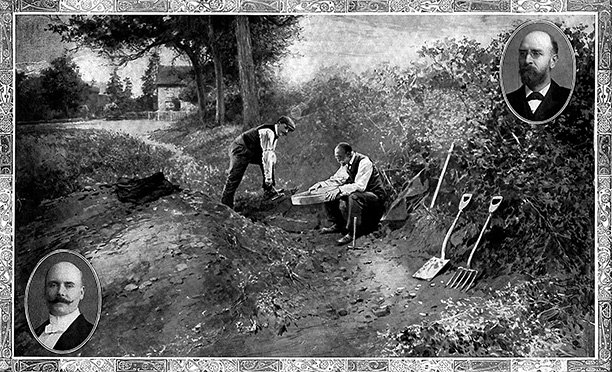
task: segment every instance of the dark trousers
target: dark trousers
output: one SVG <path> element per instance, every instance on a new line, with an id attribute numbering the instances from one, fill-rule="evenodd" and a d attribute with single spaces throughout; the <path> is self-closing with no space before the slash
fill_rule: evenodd
<path id="1" fill-rule="evenodd" d="M 356 230 L 358 236 L 364 235 L 376 230 L 379 222 L 384 212 L 384 202 L 375 194 L 371 192 L 355 192 L 349 195 L 333 201 L 324 203 L 324 207 L 330 222 L 340 227 L 345 228 L 348 233 L 352 234 L 354 219 L 357 218 Z"/>
<path id="2" fill-rule="evenodd" d="M 262 188 L 266 189 L 264 171 L 261 156 L 255 156 L 242 144 L 234 142 L 230 147 L 229 152 L 230 162 L 227 179 L 222 194 L 221 202 L 231 208 L 234 206 L 234 199 L 235 193 L 240 184 L 249 164 L 254 164 L 259 165 L 263 179 Z M 274 169 L 272 172 L 272 186 L 275 184 L 274 179 Z"/>

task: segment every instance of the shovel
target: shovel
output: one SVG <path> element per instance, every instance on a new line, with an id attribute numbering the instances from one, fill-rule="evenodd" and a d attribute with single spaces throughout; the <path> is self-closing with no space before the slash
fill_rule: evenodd
<path id="1" fill-rule="evenodd" d="M 463 194 L 459 204 L 459 210 L 446 235 L 442 244 L 441 257 L 431 257 L 418 271 L 413 274 L 414 278 L 430 281 L 447 265 L 450 259 L 445 259 L 445 249 L 454 228 L 462 211 L 469 203 L 472 197 L 472 194 Z"/>
<path id="2" fill-rule="evenodd" d="M 490 200 L 489 213 L 484 225 L 467 261 L 467 268 L 459 267 L 457 271 L 453 276 L 449 282 L 447 282 L 447 287 L 468 291 L 478 275 L 478 270 L 472 269 L 470 267 L 473 256 L 482 238 L 493 213 L 499 206 L 504 197 L 501 196 L 495 196 Z"/>

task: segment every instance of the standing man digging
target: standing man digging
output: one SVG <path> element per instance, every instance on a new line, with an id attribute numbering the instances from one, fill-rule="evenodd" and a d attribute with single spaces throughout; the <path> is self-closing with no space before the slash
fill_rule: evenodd
<path id="1" fill-rule="evenodd" d="M 234 196 L 237 189 L 249 164 L 258 164 L 261 170 L 263 179 L 264 198 L 273 198 L 283 191 L 275 188 L 274 168 L 276 161 L 276 157 L 275 150 L 278 138 L 287 134 L 295 130 L 295 124 L 293 120 L 286 116 L 282 116 L 273 124 L 267 124 L 248 130 L 237 137 L 232 143 L 229 150 L 230 160 L 229 172 L 223 192 L 221 202 L 231 208 L 234 208 Z"/>
<path id="2" fill-rule="evenodd" d="M 355 228 L 356 236 L 365 235 L 375 230 L 384 212 L 384 204 L 386 196 L 381 176 L 369 157 L 354 151 L 348 143 L 342 142 L 336 146 L 334 153 L 336 159 L 340 164 L 340 168 L 327 180 L 319 182 L 310 187 L 309 191 L 313 192 L 322 187 L 339 186 L 338 188 L 326 193 L 324 207 L 332 226 L 321 229 L 321 233 L 341 233 L 345 235 L 337 241 L 337 245 L 344 245 L 352 241 L 351 234 Z M 345 206 L 346 218 L 341 209 L 341 201 Z M 353 225 L 356 217 L 356 226 Z"/>

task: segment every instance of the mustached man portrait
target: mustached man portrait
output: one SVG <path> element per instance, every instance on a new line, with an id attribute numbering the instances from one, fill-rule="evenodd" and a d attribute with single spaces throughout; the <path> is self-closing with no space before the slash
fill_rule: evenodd
<path id="1" fill-rule="evenodd" d="M 553 24 L 543 21 L 541 22 L 531 22 L 521 25 L 510 38 L 505 48 L 501 68 L 503 91 L 508 105 L 512 112 L 520 119 L 526 122 L 540 124 L 549 122 L 561 113 L 569 101 L 575 80 L 575 63 L 573 51 L 569 42 L 560 29 Z"/>
<path id="2" fill-rule="evenodd" d="M 57 353 L 67 353 L 75 351 L 83 345 L 93 333 L 100 311 L 100 287 L 96 275 L 91 266 L 81 255 L 68 251 L 57 251 L 42 259 L 32 274 L 26 290 L 26 313 L 31 330 L 39 343 L 48 350 Z"/>

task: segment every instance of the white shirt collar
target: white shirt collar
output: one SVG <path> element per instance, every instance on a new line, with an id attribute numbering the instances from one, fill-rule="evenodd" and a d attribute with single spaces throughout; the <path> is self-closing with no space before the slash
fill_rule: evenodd
<path id="1" fill-rule="evenodd" d="M 62 316 L 56 316 L 49 313 L 49 324 L 57 328 L 65 330 L 79 317 L 80 313 L 78 307 L 76 310 L 69 314 Z"/>
<path id="2" fill-rule="evenodd" d="M 354 150 L 351 158 L 351 159 L 348 164 L 348 166 L 351 166 L 352 165 L 354 161 L 356 156 L 356 152 Z"/>
<path id="3" fill-rule="evenodd" d="M 550 88 L 551 84 L 550 81 L 546 86 L 539 91 L 540 94 L 542 94 L 542 96 L 546 96 L 547 93 Z M 527 97 L 533 92 L 530 88 L 525 85 L 525 97 Z"/>

